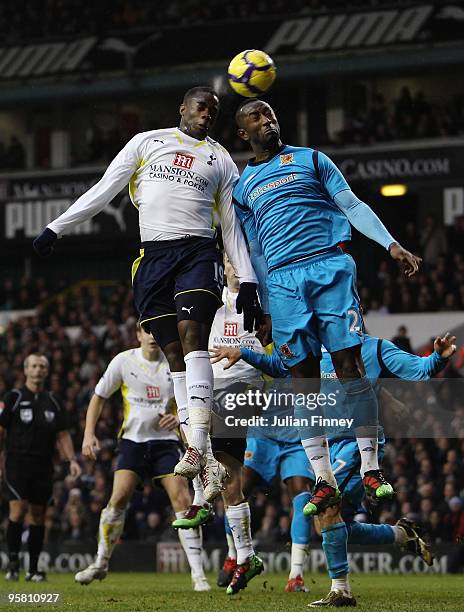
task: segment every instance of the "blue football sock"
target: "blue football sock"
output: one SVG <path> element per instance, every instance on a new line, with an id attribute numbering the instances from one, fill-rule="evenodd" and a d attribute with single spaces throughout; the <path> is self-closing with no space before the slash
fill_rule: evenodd
<path id="1" fill-rule="evenodd" d="M 344 408 L 346 412 L 344 415 L 354 419 L 353 428 L 374 426 L 378 426 L 378 400 L 370 381 L 366 376 L 360 378 L 343 381 L 343 388 L 345 392 L 345 399 Z"/>
<path id="2" fill-rule="evenodd" d="M 395 533 L 393 527 L 387 524 L 370 524 L 355 522 L 348 524 L 348 539 L 351 544 L 358 544 L 362 545 L 375 544 L 393 544 L 395 541 Z"/>
<path id="3" fill-rule="evenodd" d="M 347 553 L 347 546 L 348 532 L 345 523 L 341 522 L 322 529 L 322 546 L 325 554 L 328 571 L 330 578 L 335 579 L 345 576 L 349 573 L 349 569 Z"/>
<path id="4" fill-rule="evenodd" d="M 301 492 L 293 498 L 292 502 L 293 506 L 293 516 L 291 526 L 291 537 L 292 543 L 305 545 L 309 543 L 311 535 L 311 518 L 303 516 L 303 508 L 309 500 L 311 496 L 309 492 Z"/>

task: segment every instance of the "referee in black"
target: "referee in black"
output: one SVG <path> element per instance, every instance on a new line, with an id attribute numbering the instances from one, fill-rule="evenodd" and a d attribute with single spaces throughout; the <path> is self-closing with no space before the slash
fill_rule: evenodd
<path id="1" fill-rule="evenodd" d="M 70 474 L 75 480 L 81 475 L 81 469 L 75 458 L 72 440 L 67 428 L 65 411 L 55 396 L 43 388 L 50 367 L 47 358 L 40 354 L 31 354 L 24 361 L 25 387 L 8 392 L 0 406 L 0 446 L 5 441 L 5 469 L 3 475 L 4 484 L 8 492 L 9 504 L 9 520 L 7 530 L 7 543 L 9 554 L 9 565 L 5 579 L 15 581 L 19 580 L 19 555 L 24 520 L 28 512 L 29 534 L 28 539 L 29 561 L 29 570 L 25 577 L 26 581 L 41 582 L 46 580 L 46 575 L 37 568 L 38 560 L 43 546 L 45 510 L 52 494 L 53 480 L 53 458 L 57 448 L 69 464 Z"/>

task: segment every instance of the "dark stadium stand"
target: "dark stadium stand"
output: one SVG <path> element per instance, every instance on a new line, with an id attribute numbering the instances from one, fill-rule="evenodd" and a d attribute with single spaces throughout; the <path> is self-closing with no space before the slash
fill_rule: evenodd
<path id="1" fill-rule="evenodd" d="M 81 570 L 94 552 L 101 511 L 108 504 L 117 457 L 117 434 L 123 418 L 123 400 L 118 392 L 107 401 L 95 431 L 102 447 L 95 463 L 80 455 L 87 406 L 103 371 L 115 354 L 137 345 L 135 312 L 129 270 L 139 248 L 138 215 L 125 188 L 99 213 L 56 244 L 53 257 L 41 258 L 33 252 L 32 241 L 48 223 L 97 182 L 110 161 L 136 133 L 178 124 L 181 98 L 189 87 L 207 83 L 218 92 L 222 108 L 211 135 L 231 153 L 240 173 L 251 156 L 249 145 L 238 137 L 234 117 L 243 99 L 228 87 L 227 64 L 236 53 L 253 46 L 271 54 L 277 67 L 276 83 L 263 97 L 278 111 L 283 143 L 326 151 L 342 171 L 355 194 L 372 207 L 398 241 L 424 260 L 417 275 L 407 279 L 384 249 L 353 231 L 352 241 L 343 246 L 357 261 L 358 289 L 365 318 L 399 331 L 383 334 L 403 349 L 425 356 L 433 353 L 433 334 L 449 331 L 457 336 L 458 351 L 431 385 L 440 390 L 435 397 L 425 386 L 413 400 L 441 411 L 451 426 L 451 437 L 445 437 L 440 419 L 433 414 L 427 424 L 431 436 L 420 438 L 411 419 L 402 436 L 387 439 L 383 468 L 397 495 L 377 508 L 370 505 L 356 520 L 393 524 L 403 515 L 423 524 L 431 542 L 438 544 L 437 561 L 430 571 L 418 558 L 399 565 L 398 559 L 414 556 L 396 548 L 395 565 L 384 573 L 443 573 L 464 571 L 464 396 L 456 391 L 464 376 L 464 229 L 464 82 L 464 0 L 168 0 L 37 0 L 32 2 L 0 1 L 0 309 L 0 402 L 7 391 L 24 384 L 23 361 L 32 352 L 44 353 L 51 363 L 47 387 L 62 399 L 83 474 L 74 481 L 61 461 L 55 463 L 53 502 L 46 510 L 45 550 L 55 558 L 74 550 L 81 558 L 73 568 L 50 564 L 50 572 Z M 163 488 L 146 483 L 130 503 L 122 539 L 136 556 L 146 542 L 150 550 L 134 569 L 131 554 L 125 562 L 134 571 L 163 570 L 163 553 L 154 545 L 166 542 L 183 555 L 171 523 L 175 517 Z M 252 528 L 257 550 L 288 553 L 293 506 L 287 488 L 279 479 L 268 489 L 258 488 L 250 500 Z M 204 528 L 207 555 L 224 552 L 224 502 L 215 500 L 215 520 Z M 8 503 L 2 489 L 0 471 L 0 570 L 6 566 Z M 314 525 L 309 563 L 312 571 L 325 571 L 320 534 Z M 398 390 L 407 420 L 412 411 L 413 398 Z M 400 187 L 400 197 L 386 197 L 384 187 Z M 223 560 L 207 560 L 208 572 Z M 369 551 L 364 564 L 370 576 Z M 417 423 L 426 410 L 414 413 Z"/>

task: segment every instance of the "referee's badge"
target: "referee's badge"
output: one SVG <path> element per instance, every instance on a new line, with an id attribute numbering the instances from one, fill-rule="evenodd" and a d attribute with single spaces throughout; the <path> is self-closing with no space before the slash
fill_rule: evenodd
<path id="1" fill-rule="evenodd" d="M 33 412 L 31 408 L 21 408 L 20 411 L 20 417 L 22 421 L 22 422 L 27 424 L 31 422 L 32 422 L 33 416 Z"/>
<path id="2" fill-rule="evenodd" d="M 47 422 L 50 423 L 54 420 L 55 416 L 55 412 L 46 410 L 45 412 L 44 410 L 44 415 Z"/>

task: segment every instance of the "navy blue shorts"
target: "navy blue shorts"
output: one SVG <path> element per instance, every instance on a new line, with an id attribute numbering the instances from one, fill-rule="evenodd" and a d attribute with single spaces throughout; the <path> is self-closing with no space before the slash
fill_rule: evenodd
<path id="1" fill-rule="evenodd" d="M 135 304 L 141 324 L 160 319 L 163 325 L 168 324 L 168 319 L 173 318 L 175 322 L 187 319 L 203 322 L 212 321 L 216 311 L 222 304 L 223 276 L 223 259 L 215 239 L 193 237 L 184 239 L 142 243 L 141 255 L 132 265 L 132 277 Z"/>
<path id="2" fill-rule="evenodd" d="M 143 481 L 147 477 L 154 479 L 160 479 L 166 476 L 174 473 L 174 468 L 184 454 L 183 448 L 179 442 L 172 440 L 165 440 L 144 442 L 138 443 L 124 438 L 119 441 L 119 455 L 116 470 L 130 470 L 138 474 Z"/>

